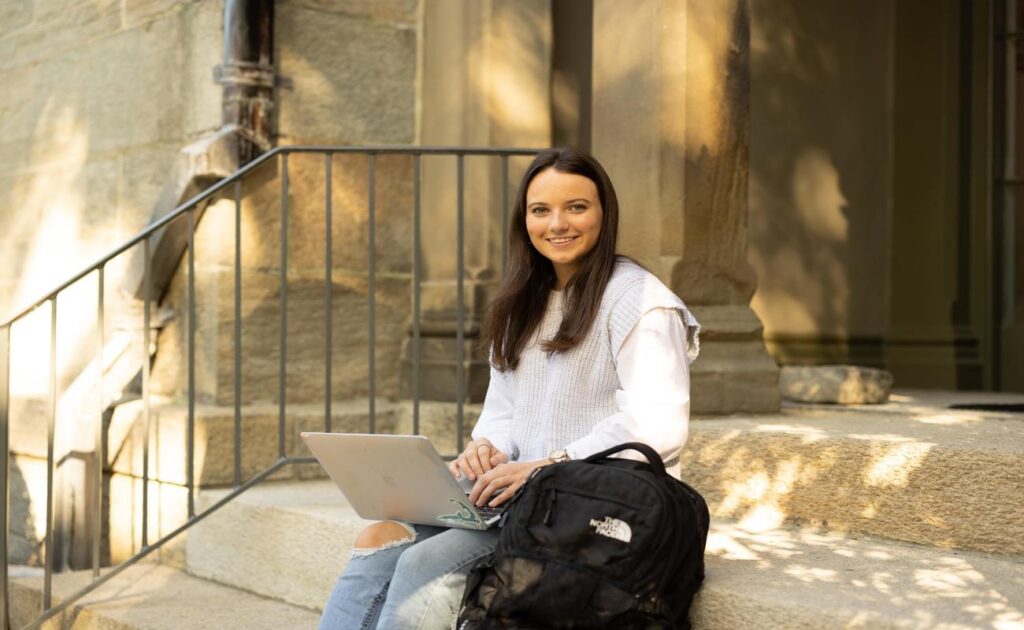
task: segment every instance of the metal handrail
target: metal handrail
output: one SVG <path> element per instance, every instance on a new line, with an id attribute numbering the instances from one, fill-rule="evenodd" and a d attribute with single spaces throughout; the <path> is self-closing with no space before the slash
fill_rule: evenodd
<path id="1" fill-rule="evenodd" d="M 294 145 L 275 148 L 252 161 L 231 175 L 219 181 L 179 206 L 100 258 L 25 307 L 1 324 L 0 328 L 8 327 L 92 272 L 97 270 L 114 258 L 170 223 L 175 219 L 243 177 L 277 155 L 288 153 L 313 153 L 342 154 L 361 153 L 381 155 L 454 155 L 495 156 L 524 156 L 536 154 L 540 149 L 439 146 L 391 146 L 385 145 L 362 147 L 319 145 Z"/>
<path id="2" fill-rule="evenodd" d="M 7 497 L 0 502 L 0 520 L 5 523 L 4 537 L 0 539 L 0 554 L 5 560 L 0 568 L 0 624 L 8 629 L 10 581 L 7 568 L 10 480 L 9 423 L 12 325 L 46 303 L 50 305 L 50 358 L 47 433 L 47 481 L 43 600 L 41 615 L 26 627 L 33 628 L 58 615 L 74 603 L 247 490 L 287 465 L 316 462 L 315 458 L 287 456 L 285 441 L 287 331 L 288 215 L 288 158 L 290 154 L 323 154 L 325 174 L 325 339 L 325 386 L 324 428 L 331 431 L 332 241 L 332 156 L 336 154 L 361 154 L 368 157 L 368 228 L 369 432 L 376 432 L 375 319 L 376 157 L 382 155 L 409 155 L 413 157 L 413 288 L 412 367 L 413 432 L 419 434 L 419 412 L 421 241 L 420 237 L 421 159 L 430 154 L 456 157 L 457 194 L 456 209 L 456 447 L 462 450 L 465 388 L 464 343 L 464 157 L 469 156 L 492 156 L 501 158 L 501 263 L 503 268 L 507 258 L 507 233 L 509 209 L 508 161 L 511 156 L 531 156 L 540 149 L 439 146 L 345 146 L 289 146 L 275 148 L 180 205 L 0 324 L 0 479 Z M 139 551 L 101 576 L 99 555 L 100 523 L 92 525 L 92 582 L 56 605 L 50 605 L 53 567 L 53 507 L 54 439 L 58 390 L 56 362 L 57 336 L 57 296 L 92 272 L 98 272 L 97 319 L 99 346 L 99 386 L 103 389 L 104 297 L 105 265 L 142 241 L 144 251 L 142 396 L 143 400 L 142 479 L 142 537 Z M 198 514 L 195 509 L 194 448 L 195 426 L 195 209 L 233 184 L 235 205 L 234 384 L 234 490 Z M 243 482 L 241 475 L 241 215 L 242 181 L 252 171 L 276 158 L 280 158 L 280 350 L 278 406 L 278 457 L 268 468 Z M 153 543 L 148 540 L 150 397 L 150 345 L 152 288 L 151 237 L 184 214 L 188 215 L 187 261 L 188 296 L 187 379 L 188 404 L 186 468 L 188 515 L 185 523 Z M 102 512 L 102 499 L 99 492 L 103 474 L 103 464 L 99 459 L 93 483 Z M 97 458 L 101 452 L 103 424 L 100 420 L 96 430 Z M 101 393 L 98 417 L 102 417 L 104 400 Z"/>

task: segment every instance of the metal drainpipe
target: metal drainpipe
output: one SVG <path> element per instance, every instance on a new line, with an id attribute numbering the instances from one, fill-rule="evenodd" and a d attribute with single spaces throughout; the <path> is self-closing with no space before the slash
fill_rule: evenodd
<path id="1" fill-rule="evenodd" d="M 238 144 L 238 167 L 242 166 L 272 147 L 276 139 L 274 89 L 274 0 L 225 0 L 223 63 L 214 69 L 214 80 L 223 87 L 223 125 L 238 125 L 241 134 Z"/>

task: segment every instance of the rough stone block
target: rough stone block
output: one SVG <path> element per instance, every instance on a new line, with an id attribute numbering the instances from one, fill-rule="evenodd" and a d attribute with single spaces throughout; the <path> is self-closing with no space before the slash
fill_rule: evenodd
<path id="1" fill-rule="evenodd" d="M 13 54 L 0 56 L 0 69 L 62 57 L 67 51 L 80 48 L 86 43 L 117 31 L 120 27 L 120 4 L 113 0 L 99 0 L 95 2 L 83 2 L 71 3 L 48 0 L 44 2 L 34 2 L 32 23 L 12 33 L 4 39 L 11 44 Z"/>
<path id="2" fill-rule="evenodd" d="M 787 399 L 798 402 L 850 404 L 877 404 L 887 402 L 893 383 L 893 377 L 890 372 L 879 369 L 848 365 L 831 365 L 827 366 L 786 366 L 781 369 L 780 386 L 782 394 Z"/>
<path id="3" fill-rule="evenodd" d="M 4 83 L 5 96 L 0 105 L 0 136 L 8 142 L 15 138 L 25 138 L 31 136 L 38 111 L 34 105 L 33 100 L 36 78 L 36 70 L 31 66 L 0 70 L 0 79 Z M 6 26 L 3 17 L 4 7 L 9 7 L 9 3 L 1 3 L 0 8 L 0 34 Z M 5 170 L 15 166 L 5 162 Z M 15 155 L 0 148 L 4 155 Z"/>
<path id="4" fill-rule="evenodd" d="M 277 14 L 276 35 L 282 43 L 279 56 L 281 73 L 293 82 L 294 89 L 281 92 L 280 111 L 280 131 L 283 144 L 311 142 L 378 143 L 399 144 L 412 142 L 414 130 L 416 31 L 408 26 L 399 27 L 341 14 L 313 10 L 286 3 Z"/>
<path id="5" fill-rule="evenodd" d="M 5 2 L 0 5 L 0 36 L 2 36 L 31 24 L 33 15 L 33 7 L 31 2 L 25 0 L 16 2 Z"/>
<path id="6" fill-rule="evenodd" d="M 234 271 L 219 271 L 197 277 L 196 388 L 201 400 L 232 405 L 234 398 Z M 242 339 L 242 402 L 276 401 L 279 395 L 280 344 L 280 276 L 265 272 L 243 272 Z M 288 310 L 286 361 L 287 378 L 286 395 L 289 403 L 316 403 L 323 400 L 325 384 L 324 282 L 322 278 L 290 280 L 287 288 Z M 336 400 L 368 395 L 368 306 L 366 277 L 336 273 L 332 293 L 332 391 Z M 407 278 L 387 276 L 377 278 L 376 335 L 377 396 L 399 396 L 401 383 L 401 349 L 411 308 L 411 292 Z M 162 349 L 154 365 L 154 382 L 160 392 L 175 396 L 184 394 L 187 353 L 187 285 L 180 271 L 171 286 L 176 318 L 161 332 L 159 343 Z"/>
<path id="7" fill-rule="evenodd" d="M 165 143 L 137 149 L 125 154 L 121 158 L 121 169 L 118 193 L 115 227 L 119 240 L 127 240 L 143 229 L 150 217 L 150 213 L 164 186 L 177 157 L 179 148 L 177 143 Z"/>
<path id="8" fill-rule="evenodd" d="M 390 22 L 414 27 L 417 16 L 418 1 L 414 0 L 295 0 L 291 4 L 297 7 L 316 11 L 368 18 L 380 22 Z"/>
<path id="9" fill-rule="evenodd" d="M 161 17 L 168 12 L 186 10 L 191 3 L 187 0 L 126 0 L 123 4 L 124 27 L 133 28 Z M 207 4 L 220 4 L 220 2 L 211 2 Z"/>

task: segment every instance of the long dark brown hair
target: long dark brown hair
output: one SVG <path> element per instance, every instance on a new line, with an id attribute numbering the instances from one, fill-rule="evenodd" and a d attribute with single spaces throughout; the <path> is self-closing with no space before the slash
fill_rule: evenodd
<path id="1" fill-rule="evenodd" d="M 490 348 L 493 353 L 490 361 L 502 372 L 516 369 L 522 352 L 544 315 L 550 290 L 557 284 L 553 264 L 535 249 L 526 230 L 527 190 L 534 176 L 552 167 L 558 172 L 583 176 L 595 183 L 602 209 L 602 224 L 596 245 L 581 261 L 578 269 L 564 288 L 564 315 L 559 329 L 553 338 L 542 344 L 547 352 L 561 353 L 571 349 L 581 342 L 593 324 L 605 289 L 615 265 L 618 224 L 618 203 L 614 188 L 606 172 L 596 159 L 581 151 L 571 148 L 559 147 L 540 152 L 524 173 L 517 190 L 508 233 L 508 268 L 499 291 L 484 315 L 481 344 L 484 350 Z"/>

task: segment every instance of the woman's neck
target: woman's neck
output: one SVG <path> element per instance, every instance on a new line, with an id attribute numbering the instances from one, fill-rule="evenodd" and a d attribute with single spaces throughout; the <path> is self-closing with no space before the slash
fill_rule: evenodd
<path id="1" fill-rule="evenodd" d="M 562 265 L 556 264 L 553 265 L 556 278 L 554 290 L 559 291 L 563 291 L 577 270 L 578 265 Z"/>

